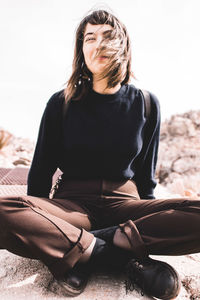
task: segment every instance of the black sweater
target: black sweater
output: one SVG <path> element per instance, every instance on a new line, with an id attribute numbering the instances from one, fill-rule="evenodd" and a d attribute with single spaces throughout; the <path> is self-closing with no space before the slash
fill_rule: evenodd
<path id="1" fill-rule="evenodd" d="M 109 179 L 116 180 L 131 179 L 136 182 L 140 197 L 143 199 L 154 199 L 153 191 L 156 185 L 156 182 L 154 177 L 157 158 L 159 140 L 160 118 L 159 104 L 157 98 L 151 93 L 151 114 L 147 123 L 144 115 L 145 107 L 141 94 L 133 85 L 123 85 L 117 93 L 113 94 L 99 94 L 92 90 L 88 94 L 83 100 L 71 100 L 64 119 L 62 114 L 64 98 L 63 91 L 59 91 L 52 96 L 48 102 L 41 121 L 38 138 L 33 159 L 28 178 L 28 195 L 44 197 L 48 197 L 52 183 L 52 176 L 58 167 L 64 173 L 63 178 L 68 179 Z"/>

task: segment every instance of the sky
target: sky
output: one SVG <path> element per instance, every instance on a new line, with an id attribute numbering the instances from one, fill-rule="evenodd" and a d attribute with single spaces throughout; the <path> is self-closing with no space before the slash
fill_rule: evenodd
<path id="1" fill-rule="evenodd" d="M 146 89 L 155 94 L 160 101 L 162 121 L 174 114 L 185 112 L 189 110 L 200 109 L 199 81 L 200 67 L 200 20 L 199 16 L 200 10 L 200 0 L 109 0 L 102 2 L 89 0 L 85 1 L 51 0 L 0 0 L 0 39 L 1 43 L 0 52 L 0 126 L 17 136 L 26 137 L 34 141 L 37 139 L 38 131 L 41 118 L 47 102 L 53 93 L 63 88 L 70 75 L 72 62 L 76 28 L 84 16 L 92 9 L 108 9 L 116 15 L 126 26 L 131 40 L 132 48 L 132 69 L 137 79 L 131 82 L 137 87 Z"/>

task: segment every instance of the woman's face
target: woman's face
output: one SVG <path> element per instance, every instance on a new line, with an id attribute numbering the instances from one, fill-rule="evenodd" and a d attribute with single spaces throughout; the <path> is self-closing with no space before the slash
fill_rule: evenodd
<path id="1" fill-rule="evenodd" d="M 98 50 L 101 42 L 107 35 L 108 34 L 113 30 L 112 26 L 108 24 L 104 24 L 94 25 L 87 23 L 84 34 L 83 47 L 83 53 L 85 61 L 87 67 L 93 75 L 96 75 L 101 74 L 107 64 L 108 64 L 109 60 L 109 56 L 106 55 L 106 52 L 101 51 L 101 53 L 100 53 L 96 56 Z"/>

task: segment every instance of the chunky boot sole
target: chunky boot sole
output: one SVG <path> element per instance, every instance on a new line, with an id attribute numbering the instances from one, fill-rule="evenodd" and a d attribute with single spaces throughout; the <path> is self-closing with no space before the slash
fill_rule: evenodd
<path id="1" fill-rule="evenodd" d="M 57 284 L 58 283 L 62 290 L 65 295 L 70 297 L 77 296 L 82 293 L 85 289 L 87 285 L 91 272 L 90 266 L 86 263 L 87 264 L 82 264 L 76 265 L 62 278 L 56 280 Z"/>
<path id="2" fill-rule="evenodd" d="M 64 293 L 69 296 L 76 296 L 82 293 L 84 290 L 86 286 L 91 273 L 95 270 L 98 266 L 106 264 L 107 265 L 109 260 L 113 257 L 114 253 L 112 252 L 114 251 L 113 247 L 106 243 L 107 242 L 96 237 L 96 241 L 90 257 L 88 261 L 88 262 L 75 265 L 64 277 L 56 281 L 61 286 Z"/>
<path id="3" fill-rule="evenodd" d="M 83 293 L 87 285 L 87 281 L 81 288 L 78 288 L 80 289 L 72 287 L 71 285 L 66 282 L 59 280 L 57 280 L 57 282 L 61 288 L 63 292 L 64 295 L 69 297 L 73 297 L 77 296 L 82 293 Z"/>
<path id="4" fill-rule="evenodd" d="M 126 286 L 127 290 L 132 290 L 136 288 L 134 287 L 139 287 L 143 293 L 149 296 L 159 298 L 157 299 L 169 300 L 177 297 L 180 291 L 181 283 L 178 273 L 173 269 L 173 267 L 166 263 L 161 261 L 155 260 L 149 258 L 142 262 L 140 262 L 134 259 L 130 260 L 126 268 L 128 280 L 127 279 Z"/>

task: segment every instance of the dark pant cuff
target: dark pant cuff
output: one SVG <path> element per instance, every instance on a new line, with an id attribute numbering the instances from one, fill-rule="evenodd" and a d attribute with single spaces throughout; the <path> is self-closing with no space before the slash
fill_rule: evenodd
<path id="1" fill-rule="evenodd" d="M 67 272 L 69 270 L 74 266 L 83 254 L 85 251 L 90 245 L 94 237 L 92 234 L 83 229 L 80 236 L 78 240 L 70 251 L 65 254 L 63 258 L 59 259 L 55 262 L 52 264 L 48 265 L 48 267 L 51 272 L 56 279 L 59 279 L 63 277 Z"/>

